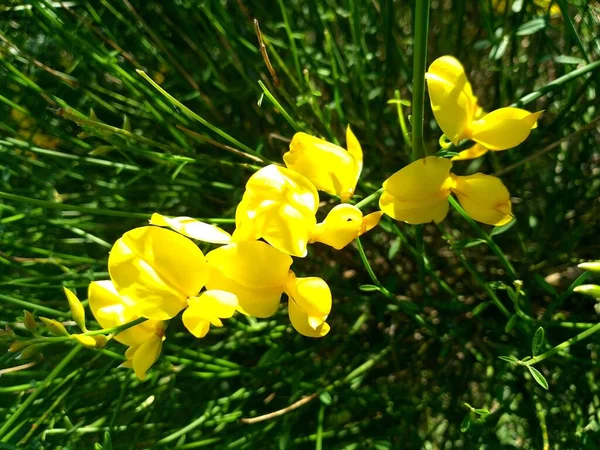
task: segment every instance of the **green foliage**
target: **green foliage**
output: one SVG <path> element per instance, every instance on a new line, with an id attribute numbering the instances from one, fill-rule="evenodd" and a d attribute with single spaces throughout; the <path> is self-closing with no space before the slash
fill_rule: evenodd
<path id="1" fill-rule="evenodd" d="M 596 415 L 598 386 L 595 377 L 599 347 L 594 300 L 572 292 L 595 274 L 576 270 L 577 263 L 599 259 L 594 243 L 600 231 L 600 161 L 598 156 L 599 2 L 559 1 L 563 16 L 551 16 L 532 1 L 515 1 L 501 13 L 488 2 L 446 1 L 431 4 L 428 60 L 451 53 L 464 63 L 479 101 L 488 110 L 512 104 L 546 112 L 528 140 L 517 148 L 454 164 L 455 174 L 492 173 L 500 175 L 511 192 L 516 220 L 497 228 L 481 228 L 462 217 L 460 207 L 438 226 L 413 227 L 384 219 L 379 227 L 339 253 L 315 244 L 309 258 L 297 261 L 298 275 L 317 274 L 330 282 L 335 299 L 329 336 L 313 341 L 293 333 L 283 310 L 270 320 L 259 321 L 239 315 L 200 341 L 190 336 L 176 319 L 170 324 L 163 354 L 143 383 L 121 365 L 124 347 L 112 341 L 103 349 L 85 349 L 71 339 L 68 345 L 34 345 L 8 352 L 11 341 L 47 331 L 34 317 L 79 333 L 62 290 L 64 285 L 84 299 L 88 282 L 107 278 L 106 261 L 111 244 L 126 230 L 146 224 L 152 212 L 212 219 L 231 232 L 235 208 L 249 174 L 268 161 L 279 162 L 294 132 L 301 130 L 341 143 L 348 122 L 364 146 L 365 164 L 358 195 L 366 200 L 387 177 L 410 161 L 410 100 L 412 91 L 414 2 L 317 0 L 308 2 L 103 0 L 74 2 L 23 0 L 0 6 L 0 272 L 0 326 L 0 381 L 0 441 L 11 448 L 408 448 L 593 448 L 600 438 Z M 424 141 L 429 155 L 437 152 L 440 132 L 425 101 Z M 253 18 L 257 18 L 273 74 L 260 51 Z M 87 313 L 89 329 L 99 329 Z M 278 410 L 281 414 L 247 422 Z"/>

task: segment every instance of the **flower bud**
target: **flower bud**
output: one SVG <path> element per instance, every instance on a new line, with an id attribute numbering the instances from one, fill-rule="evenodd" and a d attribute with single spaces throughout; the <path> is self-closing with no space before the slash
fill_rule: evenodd
<path id="1" fill-rule="evenodd" d="M 9 347 L 8 351 L 12 353 L 15 353 L 20 351 L 24 348 L 30 345 L 29 341 L 24 341 L 16 340 L 12 342 L 12 343 Z"/>
<path id="2" fill-rule="evenodd" d="M 600 261 L 595 261 L 593 262 L 588 262 L 579 264 L 578 267 L 584 270 L 600 273 Z"/>
<path id="3" fill-rule="evenodd" d="M 573 291 L 582 294 L 590 296 L 596 298 L 600 298 L 600 286 L 591 284 L 586 284 L 588 285 L 581 285 L 574 288 Z"/>
<path id="4" fill-rule="evenodd" d="M 33 344 L 25 348 L 17 358 L 18 359 L 27 359 L 31 358 L 39 353 L 45 346 L 45 344 Z"/>
<path id="5" fill-rule="evenodd" d="M 70 307 L 72 317 L 83 332 L 87 331 L 85 323 L 85 312 L 84 308 L 82 304 L 78 298 L 72 291 L 65 287 L 63 287 L 66 296 Z"/>
<path id="6" fill-rule="evenodd" d="M 35 334 L 37 329 L 37 326 L 34 318 L 32 313 L 26 310 L 24 312 L 24 325 L 28 331 L 29 331 L 33 334 Z"/>
<path id="7" fill-rule="evenodd" d="M 97 342 L 94 338 L 93 336 L 88 336 L 81 334 L 74 334 L 76 335 L 72 335 L 72 338 L 76 339 L 80 344 L 88 348 L 97 348 Z"/>
<path id="8" fill-rule="evenodd" d="M 69 334 L 64 325 L 56 320 L 43 317 L 40 317 L 40 319 L 45 325 L 50 333 L 56 336 L 68 336 Z"/>

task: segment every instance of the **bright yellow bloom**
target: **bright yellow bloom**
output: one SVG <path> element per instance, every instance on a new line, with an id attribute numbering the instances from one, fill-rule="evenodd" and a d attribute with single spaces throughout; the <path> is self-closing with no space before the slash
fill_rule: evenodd
<path id="1" fill-rule="evenodd" d="M 380 211 L 363 216 L 361 210 L 352 205 L 346 204 L 341 204 L 334 207 L 328 214 L 324 220 L 316 226 L 311 236 L 310 242 L 320 242 L 339 250 L 343 248 L 361 235 L 375 227 L 378 223 L 383 213 Z"/>
<path id="2" fill-rule="evenodd" d="M 204 292 L 198 297 L 191 297 L 188 300 L 188 307 L 184 312 L 182 318 L 185 327 L 195 336 L 199 338 L 205 337 L 209 330 L 210 324 L 217 327 L 223 327 L 221 319 L 232 317 L 238 306 L 238 299 L 236 295 L 229 292 L 217 290 L 209 290 Z"/>
<path id="3" fill-rule="evenodd" d="M 515 147 L 525 140 L 536 123 L 542 112 L 531 113 L 525 110 L 511 107 L 501 108 L 484 115 L 460 62 L 452 56 L 444 56 L 435 60 L 430 66 L 426 75 L 431 105 L 435 118 L 443 132 L 456 146 L 461 139 L 471 139 L 489 149 L 497 151 Z"/>
<path id="4" fill-rule="evenodd" d="M 287 294 L 289 298 L 288 307 L 288 312 L 290 320 L 294 328 L 301 334 L 308 337 L 324 337 L 330 330 L 330 326 L 325 322 L 331 310 L 332 304 L 332 297 L 329 287 L 325 281 L 320 278 L 315 277 L 303 278 L 297 278 L 293 272 L 290 272 L 285 288 Z"/>
<path id="5" fill-rule="evenodd" d="M 346 132 L 347 151 L 341 147 L 316 137 L 303 133 L 296 133 L 291 142 L 289 151 L 282 156 L 287 167 L 307 177 L 318 189 L 333 195 L 338 195 L 344 203 L 352 197 L 362 169 L 363 161 L 363 154 L 360 144 L 348 125 Z"/>
<path id="6" fill-rule="evenodd" d="M 473 219 L 486 224 L 498 226 L 505 224 L 512 219 L 511 205 L 509 192 L 498 178 L 480 173 L 468 176 L 457 176 L 450 173 L 452 164 L 449 160 L 432 156 L 415 161 L 394 174 L 383 183 L 384 191 L 380 199 L 380 207 L 383 212 L 396 220 L 414 224 L 433 222 L 439 223 L 446 217 L 449 208 L 448 197 L 453 191 L 465 210 Z"/>
<path id="7" fill-rule="evenodd" d="M 120 296 L 135 304 L 139 315 L 156 320 L 164 320 L 172 318 L 187 306 L 187 299 L 197 295 L 205 284 L 208 276 L 208 268 L 205 257 L 200 249 L 189 239 L 173 231 L 157 227 L 149 226 L 134 229 L 124 234 L 114 245 L 110 253 L 108 264 L 109 272 L 116 289 Z"/>
<path id="8" fill-rule="evenodd" d="M 217 244 L 228 244 L 231 240 L 231 235 L 227 232 L 216 226 L 204 223 L 189 217 L 176 217 L 170 218 L 154 212 L 149 222 L 152 225 L 168 227 L 190 238 L 206 242 Z"/>
<path id="9" fill-rule="evenodd" d="M 290 256 L 261 241 L 247 241 L 220 247 L 207 253 L 207 260 L 210 267 L 210 275 L 206 284 L 207 289 L 214 290 L 226 291 L 236 295 L 239 302 L 238 310 L 244 314 L 262 318 L 270 317 L 275 313 L 279 305 L 292 261 Z"/>
<path id="10" fill-rule="evenodd" d="M 130 347 L 126 352 L 127 361 L 120 366 L 133 368 L 138 378 L 143 381 L 147 371 L 157 359 L 160 354 L 164 337 L 164 325 L 162 321 L 148 320 L 117 334 L 114 339 Z M 135 305 L 129 299 L 119 296 L 113 284 L 110 280 L 91 282 L 88 292 L 89 305 L 95 318 L 103 328 L 110 328 L 125 324 L 140 317 L 136 312 Z"/>
<path id="11" fill-rule="evenodd" d="M 243 198 L 236 210 L 236 229 L 233 235 L 233 242 L 251 241 L 262 238 L 278 250 L 294 256 L 304 257 L 307 253 L 307 245 L 310 235 L 316 224 L 315 216 L 319 202 L 317 190 L 310 180 L 301 174 L 290 169 L 274 165 L 270 165 L 261 169 L 251 176 L 247 183 Z"/>
<path id="12" fill-rule="evenodd" d="M 415 161 L 394 174 L 383 183 L 384 190 L 379 201 L 379 206 L 383 212 L 394 219 L 412 224 L 418 224 L 432 222 L 439 223 L 446 217 L 449 207 L 448 198 L 453 181 L 449 174 L 452 164 L 449 160 L 432 156 Z"/>
<path id="13" fill-rule="evenodd" d="M 506 224 L 512 220 L 510 196 L 509 192 L 499 178 L 488 175 L 479 173 L 469 176 L 454 176 L 455 184 L 452 190 L 457 197 L 461 205 L 470 217 L 477 221 L 488 224 L 499 226 Z"/>

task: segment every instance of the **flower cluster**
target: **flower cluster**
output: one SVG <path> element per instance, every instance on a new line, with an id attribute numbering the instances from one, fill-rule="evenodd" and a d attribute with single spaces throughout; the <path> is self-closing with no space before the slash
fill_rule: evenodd
<path id="1" fill-rule="evenodd" d="M 452 161 L 439 157 L 431 156 L 415 161 L 394 174 L 383 183 L 383 193 L 380 199 L 380 207 L 384 213 L 397 220 L 413 224 L 443 221 L 449 209 L 448 198 L 453 192 L 465 210 L 473 219 L 486 224 L 500 226 L 513 219 L 509 192 L 499 178 L 479 173 L 468 176 L 458 176 L 451 173 Z M 455 156 L 452 160 L 464 160 L 478 157 L 490 151 L 500 151 L 512 148 L 520 144 L 527 138 L 542 112 L 531 113 L 520 108 L 506 107 L 486 113 L 479 104 L 460 62 L 452 56 L 444 56 L 437 59 L 430 65 L 426 77 L 433 114 L 444 134 L 452 144 L 457 145 L 463 140 L 475 141 L 475 145 Z"/>
<path id="2" fill-rule="evenodd" d="M 267 318 L 276 313 L 285 292 L 288 299 L 288 313 L 291 324 L 301 335 L 319 338 L 331 330 L 326 320 L 332 309 L 332 296 L 328 284 L 319 277 L 297 277 L 291 269 L 293 257 L 306 257 L 308 244 L 319 242 L 340 250 L 359 236 L 376 226 L 383 213 L 377 212 L 364 216 L 358 208 L 346 203 L 336 205 L 319 224 L 316 217 L 320 201 L 318 189 L 348 201 L 352 196 L 362 168 L 362 148 L 349 127 L 347 131 L 348 150 L 304 133 L 296 133 L 284 158 L 287 167 L 272 164 L 259 170 L 251 176 L 235 215 L 236 230 L 231 234 L 220 228 L 188 217 L 166 217 L 157 213 L 151 216 L 150 225 L 127 231 L 112 247 L 108 262 L 110 280 L 91 282 L 88 292 L 89 305 L 98 322 L 105 328 L 115 328 L 141 318 L 148 319 L 117 334 L 115 339 L 129 347 L 125 354 L 127 360 L 122 366 L 132 368 L 141 380 L 160 354 L 168 321 L 182 312 L 182 322 L 189 332 L 199 338 L 206 336 L 211 326 L 222 327 L 222 319 L 231 318 L 235 312 L 259 318 Z M 193 240 L 219 245 L 205 255 Z"/>
<path id="3" fill-rule="evenodd" d="M 482 174 L 458 176 L 451 173 L 452 160 L 431 156 L 415 161 L 394 174 L 384 182 L 379 211 L 364 216 L 361 210 L 350 203 L 362 170 L 363 156 L 361 145 L 348 126 L 346 133 L 347 149 L 305 133 L 296 133 L 283 159 L 285 166 L 272 164 L 262 168 L 250 177 L 235 213 L 235 229 L 233 233 L 188 217 L 166 217 L 157 213 L 152 215 L 149 225 L 127 231 L 112 247 L 108 262 L 110 280 L 91 282 L 88 293 L 90 309 L 103 328 L 118 330 L 115 339 L 127 346 L 125 367 L 131 367 L 141 380 L 160 354 L 168 321 L 180 314 L 184 325 L 198 339 L 206 336 L 211 326 L 218 327 L 237 312 L 259 318 L 268 318 L 275 314 L 285 293 L 288 299 L 288 314 L 292 326 L 304 336 L 321 338 L 331 330 L 327 320 L 332 308 L 332 296 L 328 284 L 319 277 L 298 278 L 291 269 L 294 257 L 305 258 L 310 243 L 321 243 L 339 250 L 377 225 L 384 213 L 397 220 L 413 224 L 442 221 L 448 213 L 450 195 L 455 194 L 466 212 L 475 220 L 492 225 L 503 225 L 512 219 L 510 193 L 498 178 Z M 541 114 L 509 107 L 485 113 L 479 105 L 460 63 L 449 55 L 432 62 L 426 77 L 434 116 L 448 140 L 455 145 L 464 140 L 475 141 L 475 146 L 458 154 L 455 160 L 466 159 L 516 146 L 525 140 Z M 331 209 L 321 222 L 316 219 L 320 202 L 318 190 L 340 198 L 342 202 Z M 205 254 L 194 241 L 209 243 L 217 246 Z M 68 291 L 69 302 L 79 308 L 79 301 Z M 85 333 L 76 338 L 81 341 L 90 341 Z"/>

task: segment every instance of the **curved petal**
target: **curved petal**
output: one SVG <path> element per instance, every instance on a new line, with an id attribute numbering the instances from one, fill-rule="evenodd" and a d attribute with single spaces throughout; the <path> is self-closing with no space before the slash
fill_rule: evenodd
<path id="1" fill-rule="evenodd" d="M 518 108 L 506 107 L 494 111 L 484 116 L 479 120 L 472 123 L 469 131 L 466 137 L 468 137 L 491 150 L 499 151 L 509 149 L 515 147 L 523 142 L 529 135 L 536 122 L 543 112 L 541 111 L 534 113 Z"/>
<path id="2" fill-rule="evenodd" d="M 471 86 L 467 79 L 463 66 L 457 59 L 451 56 L 442 56 L 434 61 L 429 67 L 426 77 L 431 105 L 435 118 L 445 135 L 456 145 L 463 135 L 469 124 L 473 119 L 478 107 L 476 98 L 473 94 Z"/>
<path id="3" fill-rule="evenodd" d="M 219 270 L 213 267 L 206 285 L 207 289 L 212 290 L 218 290 L 230 292 L 236 296 L 239 302 L 237 309 L 243 314 L 261 318 L 267 318 L 272 316 L 278 309 L 284 289 L 283 285 L 270 287 L 253 287 L 245 286 L 226 276 Z"/>
<path id="4" fill-rule="evenodd" d="M 311 328 L 315 329 L 324 323 L 331 310 L 332 304 L 332 296 L 328 285 L 323 279 L 316 277 L 298 278 L 291 272 L 286 285 L 286 292 L 290 298 L 306 315 L 308 324 Z"/>
<path id="5" fill-rule="evenodd" d="M 261 241 L 249 241 L 236 244 L 231 244 L 217 248 L 207 254 L 207 260 L 210 266 L 220 271 L 223 275 L 241 285 L 252 288 L 266 288 L 279 287 L 285 284 L 292 261 L 290 256 Z"/>
<path id="6" fill-rule="evenodd" d="M 510 194 L 500 179 L 489 175 L 479 173 L 468 176 L 455 176 L 456 183 L 453 191 L 457 196 L 462 206 L 470 217 L 477 221 L 491 225 L 500 226 L 506 224 L 513 218 L 511 209 Z"/>
<path id="7" fill-rule="evenodd" d="M 190 217 L 167 217 L 157 213 L 153 213 L 149 222 L 152 225 L 168 227 L 187 237 L 205 242 L 217 244 L 228 244 L 231 240 L 231 235 L 227 232 L 216 226 L 199 221 Z"/>
<path id="8" fill-rule="evenodd" d="M 320 242 L 339 250 L 343 248 L 359 236 L 361 233 L 363 225 L 363 215 L 361 211 L 353 205 L 345 204 L 341 204 L 335 206 L 328 214 L 322 223 L 317 224 L 311 237 L 311 242 Z"/>
<path id="9" fill-rule="evenodd" d="M 379 201 L 380 208 L 384 213 L 397 220 L 413 224 L 427 223 L 433 221 L 437 223 L 444 219 L 448 210 L 447 198 L 453 183 L 450 171 L 452 164 L 449 160 L 432 156 L 415 161 L 394 174 L 383 183 L 384 191 Z"/>
<path id="10" fill-rule="evenodd" d="M 134 229 L 126 233 L 114 245 L 109 256 L 108 267 L 111 278 L 119 295 L 128 299 L 133 303 L 141 316 L 157 320 L 165 320 L 171 318 L 185 307 L 187 297 L 196 295 L 204 285 L 208 274 L 206 259 L 201 250 L 189 239 L 175 232 L 161 228 L 148 226 Z"/>
<path id="11" fill-rule="evenodd" d="M 374 228 L 378 225 L 383 214 L 383 211 L 377 211 L 364 216 L 362 223 L 361 235 L 369 231 Z"/>
<path id="12" fill-rule="evenodd" d="M 460 152 L 458 155 L 451 158 L 452 161 L 467 160 L 475 159 L 487 153 L 490 150 L 478 143 L 474 143 L 476 144 L 466 150 Z"/>
<path id="13" fill-rule="evenodd" d="M 128 299 L 119 296 L 113 284 L 110 280 L 104 280 L 91 282 L 88 289 L 88 296 L 89 306 L 94 316 L 100 325 L 104 328 L 112 328 L 132 321 L 140 317 L 133 303 Z M 153 335 L 156 325 L 156 321 L 152 320 L 148 320 L 133 327 L 123 331 L 114 337 L 117 341 L 129 346 L 134 346 L 139 345 Z"/>
<path id="14" fill-rule="evenodd" d="M 184 312 L 182 318 L 185 327 L 196 337 L 201 338 L 207 334 L 211 323 L 215 326 L 220 327 L 222 326 L 221 318 L 231 318 L 238 307 L 238 299 L 236 295 L 232 293 L 220 290 L 209 290 L 204 292 L 198 297 L 191 297 L 188 301 L 188 307 Z"/>
<path id="15" fill-rule="evenodd" d="M 149 369 L 156 361 L 161 353 L 163 337 L 154 335 L 139 346 L 135 351 L 132 358 L 132 366 L 137 377 L 142 381 L 146 378 L 146 373 Z"/>
<path id="16" fill-rule="evenodd" d="M 317 338 L 325 336 L 330 331 L 330 327 L 325 321 L 315 328 L 314 328 L 309 324 L 308 315 L 296 304 L 294 300 L 290 299 L 288 303 L 288 312 L 291 324 L 298 332 L 304 336 L 309 337 Z"/>

